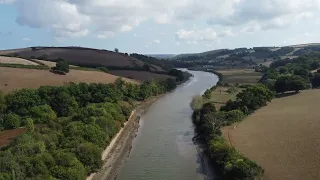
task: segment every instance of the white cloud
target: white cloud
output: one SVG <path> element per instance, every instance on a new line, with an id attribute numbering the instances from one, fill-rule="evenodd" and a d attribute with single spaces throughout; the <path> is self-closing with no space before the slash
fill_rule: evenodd
<path id="1" fill-rule="evenodd" d="M 160 44 L 160 40 L 157 39 L 153 41 L 153 43 L 158 44 Z"/>
<path id="2" fill-rule="evenodd" d="M 176 32 L 176 39 L 179 41 L 183 41 L 187 43 L 188 44 L 196 44 L 199 42 L 215 42 L 219 40 L 219 38 L 225 37 L 228 36 L 232 36 L 236 35 L 230 30 L 232 29 L 221 30 L 223 31 L 218 32 L 211 28 L 207 28 L 203 29 L 193 29 L 189 30 L 181 29 L 180 30 Z"/>
<path id="3" fill-rule="evenodd" d="M 145 47 L 149 48 L 151 45 L 160 44 L 161 41 L 157 39 L 154 40 L 146 44 Z"/>
<path id="4" fill-rule="evenodd" d="M 320 11 L 320 0 L 237 0 L 201 0 L 182 0 L 178 1 L 166 0 L 40 0 L 0 0 L 0 3 L 11 3 L 17 8 L 18 12 L 17 23 L 35 28 L 47 28 L 52 31 L 55 36 L 60 37 L 79 37 L 88 35 L 89 33 L 96 34 L 100 37 L 109 37 L 104 32 L 113 33 L 117 33 L 130 31 L 144 21 L 151 21 L 162 24 L 171 23 L 181 23 L 192 20 L 196 22 L 206 20 L 210 25 L 217 26 L 242 26 L 244 32 L 284 28 L 295 22 L 300 20 L 314 18 L 318 16 Z M 225 33 L 203 32 L 203 39 L 209 38 L 210 40 L 230 34 L 231 29 L 229 33 Z M 202 38 L 201 37 L 192 37 L 196 39 Z M 250 27 L 253 23 L 255 27 Z"/>
<path id="5" fill-rule="evenodd" d="M 23 41 L 30 41 L 32 39 L 28 38 L 22 38 Z"/>

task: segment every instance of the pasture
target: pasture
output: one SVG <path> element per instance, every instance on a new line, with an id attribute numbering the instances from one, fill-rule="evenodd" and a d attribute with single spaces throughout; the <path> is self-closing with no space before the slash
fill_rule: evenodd
<path id="1" fill-rule="evenodd" d="M 217 72 L 221 73 L 223 76 L 222 84 L 223 83 L 234 84 L 238 83 L 239 84 L 254 84 L 258 82 L 262 76 L 262 73 L 258 72 L 254 72 L 256 71 L 253 69 L 230 69 L 226 70 L 218 70 Z"/>

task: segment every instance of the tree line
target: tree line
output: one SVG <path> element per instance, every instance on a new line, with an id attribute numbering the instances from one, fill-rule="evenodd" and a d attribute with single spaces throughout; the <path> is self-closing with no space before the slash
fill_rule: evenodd
<path id="1" fill-rule="evenodd" d="M 17 180 L 32 179 L 61 179 L 70 180 L 85 179 L 87 175 L 98 170 L 102 163 L 101 158 L 101 154 L 103 150 L 123 125 L 130 115 L 135 105 L 134 101 L 142 101 L 148 98 L 171 90 L 175 88 L 177 83 L 174 79 L 168 79 L 160 82 L 154 81 L 145 82 L 139 85 L 125 82 L 121 79 L 117 79 L 113 84 L 103 84 L 71 83 L 60 87 L 44 86 L 37 89 L 24 89 L 15 91 L 8 94 L 0 93 L 0 125 L 1 129 L 15 129 L 21 127 L 25 127 L 28 131 L 20 135 L 12 140 L 9 145 L 2 147 L 0 153 L 0 179 L 13 179 Z"/>
<path id="2" fill-rule="evenodd" d="M 222 179 L 231 180 L 246 180 L 250 179 L 253 180 L 263 176 L 264 170 L 254 162 L 245 157 L 227 143 L 222 136 L 221 128 L 243 120 L 247 115 L 264 106 L 273 99 L 274 93 L 265 86 L 260 84 L 260 85 L 249 86 L 238 95 L 235 101 L 230 100 L 229 102 L 218 111 L 213 102 L 204 103 L 199 106 L 199 102 L 205 102 L 198 99 L 202 97 L 195 98 L 192 102 L 191 105 L 194 111 L 192 117 L 196 130 L 198 140 L 199 140 L 205 143 L 210 158 L 215 165 Z M 206 92 L 202 98 L 207 98 Z M 211 91 L 210 89 L 205 92 Z"/>
<path id="3" fill-rule="evenodd" d="M 264 68 L 263 70 L 264 74 L 261 79 L 260 82 L 268 86 L 272 90 L 276 91 L 278 93 L 283 93 L 289 91 L 294 91 L 298 92 L 301 90 L 307 89 L 312 87 L 316 88 L 320 87 L 320 72 L 312 73 L 312 71 L 320 68 L 320 54 L 318 53 L 302 56 L 292 60 L 288 59 L 274 61 L 270 66 L 270 68 Z"/>

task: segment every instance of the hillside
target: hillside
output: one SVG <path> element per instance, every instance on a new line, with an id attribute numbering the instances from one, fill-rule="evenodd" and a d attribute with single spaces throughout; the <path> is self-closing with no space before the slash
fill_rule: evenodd
<path id="1" fill-rule="evenodd" d="M 17 49 L 8 50 L 4 50 L 0 51 L 0 55 L 19 57 L 30 59 L 37 59 L 55 61 L 60 58 L 68 62 L 72 65 L 88 66 L 93 67 L 97 67 L 102 66 L 107 67 L 110 69 L 143 69 L 145 64 L 149 65 L 150 70 L 159 71 L 164 71 L 161 67 L 151 64 L 146 63 L 133 57 L 128 56 L 127 54 L 119 53 L 114 52 L 106 50 L 95 49 L 79 47 L 33 47 L 29 48 Z"/>
<path id="2" fill-rule="evenodd" d="M 204 52 L 200 53 L 188 54 L 181 54 L 176 56 L 172 58 L 172 62 L 175 66 L 180 67 L 202 67 L 219 69 L 228 68 L 252 68 L 259 65 L 268 66 L 275 60 L 286 59 L 293 59 L 299 57 L 297 56 L 305 55 L 316 52 L 320 52 L 320 44 L 314 43 L 310 44 L 305 44 L 295 45 L 280 47 L 259 47 L 247 48 L 225 49 L 221 49 Z"/>
<path id="3" fill-rule="evenodd" d="M 4 67 L 0 67 L 0 91 L 5 92 L 10 92 L 17 89 L 30 88 L 34 89 L 43 86 L 47 85 L 54 86 L 59 86 L 69 82 L 80 83 L 80 82 L 93 83 L 111 83 L 115 81 L 118 77 L 113 75 L 102 72 L 94 71 L 90 71 L 72 70 L 66 75 L 57 75 L 47 70 L 29 69 L 10 68 Z M 128 82 L 132 82 L 136 83 L 137 81 L 132 80 L 124 78 Z"/>

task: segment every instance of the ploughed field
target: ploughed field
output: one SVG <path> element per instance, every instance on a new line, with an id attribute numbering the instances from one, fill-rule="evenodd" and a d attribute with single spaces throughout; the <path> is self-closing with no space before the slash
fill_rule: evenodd
<path id="1" fill-rule="evenodd" d="M 70 73 L 67 73 L 67 75 L 59 75 L 52 73 L 48 70 L 26 69 L 0 67 L 0 91 L 7 93 L 16 89 L 29 88 L 36 88 L 47 85 L 53 86 L 57 86 L 62 85 L 65 83 L 73 82 L 78 83 L 82 82 L 91 83 L 112 83 L 119 77 L 109 74 L 103 72 L 93 71 L 70 70 Z M 126 78 L 122 78 L 127 81 L 137 83 L 137 81 L 128 79 Z"/>
<path id="2" fill-rule="evenodd" d="M 265 169 L 265 180 L 283 180 L 288 179 L 292 180 L 313 179 L 320 179 L 320 114 L 318 105 L 320 101 L 320 90 L 307 90 L 295 95 L 275 99 L 269 104 L 248 117 L 242 122 L 231 127 L 227 127 L 223 129 L 223 133 L 226 140 L 233 146 L 247 157 L 256 162 Z"/>

